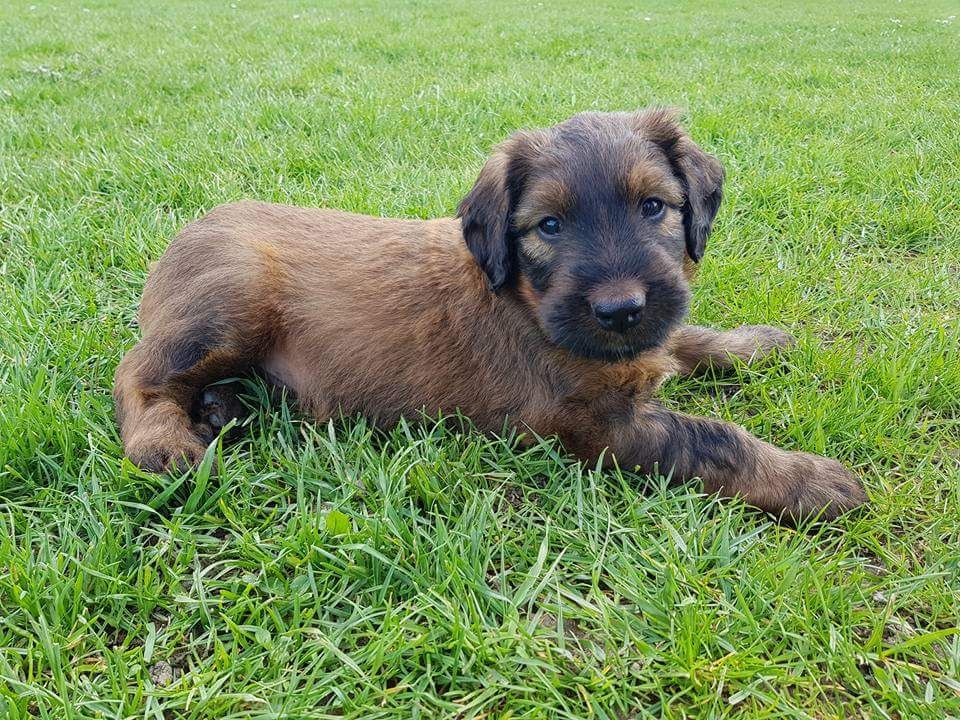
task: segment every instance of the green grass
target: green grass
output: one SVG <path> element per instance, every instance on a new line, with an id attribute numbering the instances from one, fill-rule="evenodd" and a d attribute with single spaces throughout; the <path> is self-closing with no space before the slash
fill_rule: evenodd
<path id="1" fill-rule="evenodd" d="M 952 1 L 783 4 L 623 3 L 602 11 L 586 3 L 253 3 L 8 2 L 0 13 L 0 718 L 323 718 L 960 717 L 960 23 Z M 516 128 L 547 125 L 584 109 L 630 109 L 654 103 L 680 105 L 697 140 L 721 157 L 728 171 L 727 193 L 696 290 L 694 319 L 719 326 L 764 322 L 789 327 L 801 340 L 780 368 L 742 369 L 735 377 L 671 382 L 663 393 L 673 407 L 737 421 L 782 446 L 837 456 L 864 477 L 872 505 L 832 526 L 793 531 L 737 504 L 700 497 L 696 485 L 668 489 L 662 480 L 577 466 L 550 440 L 529 449 L 430 422 L 377 433 L 359 421 L 318 427 L 282 407 L 250 417 L 252 441 L 222 450 L 223 471 L 171 479 L 143 474 L 122 460 L 109 397 L 113 368 L 136 337 L 135 310 L 149 264 L 181 225 L 218 203 L 248 197 L 388 215 L 425 217 L 452 213 L 492 144 Z"/>

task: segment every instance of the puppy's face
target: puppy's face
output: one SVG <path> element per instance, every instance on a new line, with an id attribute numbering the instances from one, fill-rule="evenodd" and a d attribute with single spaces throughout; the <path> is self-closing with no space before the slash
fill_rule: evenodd
<path id="1" fill-rule="evenodd" d="M 628 359 L 661 343 L 686 314 L 689 298 L 686 270 L 701 258 L 712 221 L 720 202 L 723 171 L 717 160 L 701 151 L 682 131 L 670 112 L 657 110 L 638 113 L 582 114 L 548 130 L 514 135 L 497 149 L 459 210 L 466 242 L 486 274 L 494 291 L 509 287 L 528 303 L 550 341 L 580 356 L 613 361 Z"/>

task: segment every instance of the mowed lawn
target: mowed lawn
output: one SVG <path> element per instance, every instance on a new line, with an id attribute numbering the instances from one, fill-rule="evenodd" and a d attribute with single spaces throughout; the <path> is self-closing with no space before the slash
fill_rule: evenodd
<path id="1" fill-rule="evenodd" d="M 162 2 L 4 0 L 0 16 L 0 718 L 959 718 L 960 708 L 960 22 L 956 1 L 747 3 L 550 3 Z M 110 397 L 113 368 L 137 337 L 135 311 L 148 268 L 182 224 L 220 203 L 247 197 L 395 216 L 451 215 L 492 145 L 516 128 L 549 125 L 582 110 L 632 109 L 654 103 L 680 106 L 694 138 L 726 164 L 727 191 L 695 291 L 694 320 L 719 327 L 768 322 L 794 331 L 800 345 L 770 366 L 666 384 L 664 401 L 673 408 L 733 420 L 779 445 L 838 457 L 865 479 L 871 506 L 829 526 L 789 529 L 740 504 L 702 497 L 697 486 L 577 465 L 549 438 L 529 448 L 433 421 L 379 432 L 358 420 L 317 426 L 286 405 L 251 412 L 245 441 L 209 454 L 222 467 L 170 478 L 141 473 L 122 458 Z"/>

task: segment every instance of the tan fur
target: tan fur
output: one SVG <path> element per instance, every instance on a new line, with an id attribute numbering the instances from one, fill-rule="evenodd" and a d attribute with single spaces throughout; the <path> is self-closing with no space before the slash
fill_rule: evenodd
<path id="1" fill-rule="evenodd" d="M 546 242 L 537 236 L 536 232 L 531 232 L 520 238 L 520 242 L 527 255 L 536 261 L 548 263 L 554 259 L 555 255 L 554 249 Z"/>
<path id="2" fill-rule="evenodd" d="M 656 404 L 653 397 L 664 379 L 674 372 L 692 373 L 706 365 L 729 367 L 731 355 L 747 361 L 788 344 L 789 336 L 769 328 L 743 328 L 727 332 L 680 326 L 663 345 L 621 362 L 586 359 L 547 342 L 537 313 L 545 299 L 521 273 L 510 292 L 491 293 L 486 275 L 466 245 L 460 219 L 398 220 L 256 202 L 241 202 L 219 207 L 181 231 L 148 278 L 139 315 L 144 338 L 125 356 L 116 373 L 117 414 L 126 451 L 134 462 L 155 470 L 199 461 L 206 437 L 192 409 L 205 384 L 257 367 L 294 394 L 299 404 L 321 421 L 339 414 L 361 414 L 385 425 L 426 413 L 461 411 L 483 431 L 500 432 L 505 422 L 542 436 L 558 435 L 573 454 L 591 463 L 604 452 L 607 461 L 649 470 L 661 459 L 671 459 L 677 478 L 703 477 L 708 490 L 740 495 L 767 511 L 800 515 L 823 510 L 829 515 L 863 501 L 857 482 L 833 460 L 775 449 L 732 425 L 717 423 L 731 444 L 722 448 L 674 447 L 677 426 L 699 438 L 696 423 L 715 422 L 673 414 Z M 518 145 L 543 147 L 543 136 L 527 134 L 502 146 L 479 179 L 502 189 L 501 176 Z M 632 171 L 633 192 L 651 192 L 635 183 L 654 182 L 664 165 L 652 164 L 647 173 Z M 553 256 L 553 248 L 533 236 L 525 241 L 546 260 Z M 695 265 L 677 257 L 677 272 L 692 277 Z M 653 115 L 653 132 L 666 134 L 663 117 Z M 545 183 L 529 207 L 549 201 Z M 663 179 L 667 193 L 678 183 L 672 177 Z M 560 271 L 557 285 L 573 281 Z"/>
<path id="3" fill-rule="evenodd" d="M 678 182 L 663 168 L 648 161 L 631 164 L 625 173 L 624 194 L 629 201 L 637 205 L 647 196 L 655 194 L 669 204 L 678 205 L 683 201 L 683 192 Z"/>

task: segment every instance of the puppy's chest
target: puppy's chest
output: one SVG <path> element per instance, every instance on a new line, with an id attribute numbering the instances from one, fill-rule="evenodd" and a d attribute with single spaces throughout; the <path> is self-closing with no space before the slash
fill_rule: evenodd
<path id="1" fill-rule="evenodd" d="M 637 407 L 651 400 L 665 379 L 675 372 L 675 360 L 667 353 L 655 352 L 646 354 L 631 362 L 589 367 L 589 371 L 576 374 L 568 379 L 569 385 L 558 398 L 561 414 L 574 422 L 586 422 L 592 425 L 630 423 Z"/>

